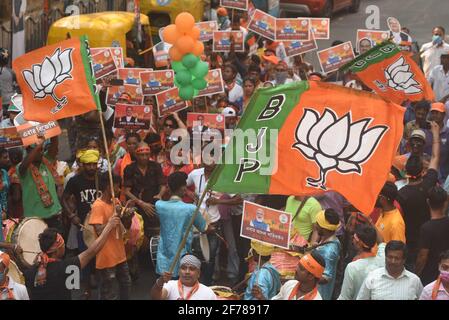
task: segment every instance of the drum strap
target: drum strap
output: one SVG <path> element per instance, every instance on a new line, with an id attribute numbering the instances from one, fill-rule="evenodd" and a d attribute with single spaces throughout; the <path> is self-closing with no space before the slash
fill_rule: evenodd
<path id="1" fill-rule="evenodd" d="M 42 175 L 38 168 L 33 164 L 30 164 L 30 169 L 31 175 L 36 186 L 43 205 L 47 208 L 53 205 L 53 200 L 47 186 L 44 181 L 42 177 Z"/>

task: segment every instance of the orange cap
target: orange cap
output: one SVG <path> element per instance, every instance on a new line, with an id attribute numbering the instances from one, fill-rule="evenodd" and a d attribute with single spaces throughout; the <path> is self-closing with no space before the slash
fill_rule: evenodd
<path id="1" fill-rule="evenodd" d="M 223 7 L 219 7 L 216 12 L 218 16 L 226 16 L 228 15 L 227 10 L 227 9 Z"/>
<path id="2" fill-rule="evenodd" d="M 431 111 L 436 111 L 444 113 L 446 112 L 445 105 L 443 103 L 439 102 L 436 102 L 431 104 Z"/>
<path id="3" fill-rule="evenodd" d="M 266 61 L 270 62 L 275 65 L 277 65 L 279 63 L 280 59 L 274 55 L 268 55 L 270 56 L 264 55 L 261 57 Z"/>

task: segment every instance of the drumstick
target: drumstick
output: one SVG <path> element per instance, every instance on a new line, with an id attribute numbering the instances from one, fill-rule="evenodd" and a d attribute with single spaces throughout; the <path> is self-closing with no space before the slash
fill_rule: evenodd
<path id="1" fill-rule="evenodd" d="M 26 253 L 39 254 L 40 252 L 31 251 L 23 250 L 21 251 L 24 253 Z"/>

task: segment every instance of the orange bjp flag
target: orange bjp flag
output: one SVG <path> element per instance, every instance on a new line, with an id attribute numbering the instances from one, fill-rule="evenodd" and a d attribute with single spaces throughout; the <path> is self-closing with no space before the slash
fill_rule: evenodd
<path id="1" fill-rule="evenodd" d="M 94 81 L 90 55 L 86 36 L 78 38 L 73 38 L 59 43 L 41 48 L 21 56 L 13 61 L 13 69 L 16 74 L 18 83 L 23 95 L 24 116 L 26 120 L 45 122 L 69 117 L 85 113 L 97 109 L 99 105 L 98 95 L 94 92 Z"/>
<path id="2" fill-rule="evenodd" d="M 298 195 L 314 195 L 330 190 L 337 191 L 358 209 L 367 214 L 371 212 L 381 189 L 386 181 L 403 132 L 403 120 L 404 108 L 391 102 L 386 101 L 377 95 L 330 84 L 312 81 L 304 81 L 270 88 L 260 89 L 256 92 L 224 152 L 223 163 L 217 166 L 208 183 L 208 187 L 215 191 L 240 193 Z M 241 138 L 247 143 L 242 149 Z M 236 160 L 231 162 L 226 159 Z"/>
<path id="3" fill-rule="evenodd" d="M 423 73 L 407 52 L 402 51 L 393 43 L 385 41 L 341 68 L 343 72 L 349 70 L 353 73 L 367 86 L 383 97 L 398 104 L 402 104 L 405 100 L 414 101 L 427 100 L 434 101 L 434 94 L 432 88 L 426 79 Z"/>

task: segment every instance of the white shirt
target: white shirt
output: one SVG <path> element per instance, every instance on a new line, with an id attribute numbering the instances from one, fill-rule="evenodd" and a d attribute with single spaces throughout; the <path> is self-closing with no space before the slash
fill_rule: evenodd
<path id="1" fill-rule="evenodd" d="M 204 172 L 204 168 L 194 169 L 188 176 L 187 181 L 187 186 L 195 185 L 195 191 L 196 195 L 200 198 L 206 187 L 207 183 Z M 206 200 L 211 196 L 219 198 L 221 194 L 215 192 L 211 192 L 211 194 L 207 193 L 200 207 L 201 212 L 204 217 L 207 213 L 207 217 L 205 217 L 208 223 L 214 223 L 218 221 L 221 217 L 217 205 L 206 206 Z"/>
<path id="2" fill-rule="evenodd" d="M 420 296 L 423 289 L 423 286 L 418 276 L 410 272 L 405 269 L 399 277 L 395 279 L 388 273 L 385 267 L 381 267 L 369 273 L 362 285 L 356 300 L 417 300 Z"/>
<path id="3" fill-rule="evenodd" d="M 385 243 L 379 244 L 377 253 L 375 257 L 371 257 L 367 258 L 359 259 L 348 264 L 345 270 L 343 282 L 341 292 L 337 300 L 355 300 L 364 281 L 368 274 L 372 271 L 385 266 Z"/>
<path id="4" fill-rule="evenodd" d="M 441 60 L 440 58 L 442 53 L 446 53 L 449 49 L 449 44 L 443 42 L 442 46 L 438 47 L 434 46 L 432 42 L 430 42 L 422 45 L 420 52 L 420 55 L 423 61 L 423 70 L 426 78 L 428 78 L 432 69 L 436 66 L 441 64 Z"/>
<path id="5" fill-rule="evenodd" d="M 429 83 L 431 84 L 434 92 L 436 101 L 440 101 L 445 96 L 449 95 L 449 72 L 445 73 L 442 65 L 437 65 L 432 69 L 428 78 Z"/>
<path id="6" fill-rule="evenodd" d="M 289 280 L 282 286 L 279 293 L 270 300 L 288 300 L 293 290 L 298 283 L 298 281 L 296 280 Z M 315 296 L 313 300 L 322 300 L 322 298 L 318 291 L 316 296 Z M 304 296 L 301 297 L 296 300 L 304 300 Z"/>
<path id="7" fill-rule="evenodd" d="M 244 92 L 243 93 L 243 88 L 235 82 L 234 86 L 233 87 L 229 92 L 228 94 L 228 98 L 229 102 L 234 103 L 235 103 L 241 99 L 243 100 L 243 96 Z"/>
<path id="8" fill-rule="evenodd" d="M 216 296 L 212 289 L 202 284 L 199 284 L 199 288 L 190 298 L 190 300 L 217 300 Z M 168 292 L 167 300 L 177 300 L 181 298 L 178 288 L 178 280 L 171 280 L 165 283 L 163 288 Z M 189 294 L 192 289 L 192 287 L 183 286 L 183 289 L 185 297 Z"/>
<path id="9" fill-rule="evenodd" d="M 16 282 L 11 278 L 13 277 L 8 277 L 9 281 L 8 286 L 8 288 L 12 290 L 13 294 L 15 300 L 30 300 L 28 294 L 28 292 L 25 286 Z"/>

